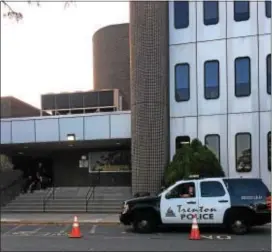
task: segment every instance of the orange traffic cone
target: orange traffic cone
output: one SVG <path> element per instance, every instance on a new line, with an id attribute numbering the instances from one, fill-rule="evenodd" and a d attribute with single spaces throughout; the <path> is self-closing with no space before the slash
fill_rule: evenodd
<path id="1" fill-rule="evenodd" d="M 189 239 L 192 240 L 199 240 L 201 239 L 199 230 L 197 222 L 196 215 L 194 215 L 193 220 L 191 231 Z"/>
<path id="2" fill-rule="evenodd" d="M 69 235 L 70 238 L 81 238 L 82 236 L 81 232 L 80 231 L 78 220 L 77 215 L 76 217 L 75 215 L 74 220 L 71 233 Z"/>

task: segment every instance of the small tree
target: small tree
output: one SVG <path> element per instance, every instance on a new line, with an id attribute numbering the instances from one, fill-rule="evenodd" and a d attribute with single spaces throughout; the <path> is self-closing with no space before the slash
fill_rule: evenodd
<path id="1" fill-rule="evenodd" d="M 188 178 L 191 175 L 198 175 L 201 177 L 221 177 L 225 176 L 224 172 L 217 158 L 213 152 L 208 148 L 201 143 L 198 139 L 194 139 L 191 143 L 185 144 L 179 149 L 177 151 L 169 165 L 165 171 L 165 182 L 167 186 L 168 186 L 176 182 L 176 181 Z"/>
<path id="2" fill-rule="evenodd" d="M 0 172 L 4 172 L 8 170 L 12 170 L 13 169 L 13 165 L 11 161 L 8 156 L 1 154 L 0 155 Z"/>

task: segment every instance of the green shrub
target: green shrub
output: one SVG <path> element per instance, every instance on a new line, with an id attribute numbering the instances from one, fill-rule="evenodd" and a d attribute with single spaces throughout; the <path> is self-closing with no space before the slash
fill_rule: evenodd
<path id="1" fill-rule="evenodd" d="M 165 171 L 165 184 L 168 186 L 174 183 L 179 180 L 186 179 L 191 175 L 198 175 L 201 177 L 224 177 L 225 175 L 223 170 L 217 158 L 213 152 L 199 141 L 198 139 L 194 139 L 190 144 L 184 144 L 181 148 L 177 150 L 175 155 L 174 155 L 173 159 L 168 166 Z"/>
<path id="2" fill-rule="evenodd" d="M 13 169 L 13 165 L 9 157 L 3 154 L 0 154 L 0 172 L 5 172 L 3 171 L 11 170 Z"/>

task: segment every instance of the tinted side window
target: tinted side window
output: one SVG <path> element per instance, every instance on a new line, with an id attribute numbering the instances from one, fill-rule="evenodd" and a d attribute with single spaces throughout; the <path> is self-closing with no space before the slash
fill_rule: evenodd
<path id="1" fill-rule="evenodd" d="M 265 9 L 266 17 L 271 18 L 271 1 L 270 0 L 266 0 L 265 3 Z"/>
<path id="2" fill-rule="evenodd" d="M 270 94 L 271 94 L 271 54 L 269 54 L 266 59 L 266 69 L 267 85 L 267 93 Z"/>
<path id="3" fill-rule="evenodd" d="M 236 153 L 236 168 L 237 172 L 250 172 L 252 168 L 252 159 L 251 140 L 251 134 L 249 133 L 239 133 L 235 135 Z"/>
<path id="4" fill-rule="evenodd" d="M 182 63 L 184 64 L 180 64 L 176 65 L 175 70 L 175 98 L 177 102 L 186 101 L 188 101 L 190 98 L 190 67 L 188 63 Z"/>
<path id="5" fill-rule="evenodd" d="M 259 179 L 224 179 L 225 184 L 231 195 L 236 196 L 251 196 L 260 195 L 260 194 L 264 196 L 269 192 L 268 189 L 263 182 Z"/>
<path id="6" fill-rule="evenodd" d="M 225 191 L 224 188 L 220 182 L 216 181 L 208 181 L 206 182 L 201 182 L 200 185 L 201 193 L 201 197 L 220 197 L 225 195 Z"/>
<path id="7" fill-rule="evenodd" d="M 267 145 L 268 159 L 268 170 L 271 171 L 271 130 L 267 135 Z"/>
<path id="8" fill-rule="evenodd" d="M 174 1 L 174 24 L 176 29 L 183 29 L 188 27 L 189 25 L 189 2 L 187 1 Z"/>
<path id="9" fill-rule="evenodd" d="M 208 0 L 210 1 L 203 1 L 203 9 L 204 15 L 203 13 L 204 20 L 204 24 L 207 25 L 214 25 L 218 23 L 219 21 L 219 10 L 218 1 L 212 1 Z"/>
<path id="10" fill-rule="evenodd" d="M 206 61 L 204 64 L 204 93 L 205 99 L 215 99 L 219 98 L 219 84 L 220 80 L 219 75 L 219 62 L 218 60 L 215 60 L 211 61 Z"/>
<path id="11" fill-rule="evenodd" d="M 251 74 L 250 67 L 251 69 L 250 58 L 248 57 L 241 57 L 235 59 L 235 96 L 238 97 L 242 97 L 249 96 L 251 92 Z"/>
<path id="12" fill-rule="evenodd" d="M 216 134 L 212 134 L 210 135 L 206 135 L 205 138 L 205 145 L 212 151 L 213 151 L 219 161 L 220 161 L 220 136 Z"/>
<path id="13" fill-rule="evenodd" d="M 237 22 L 243 21 L 247 21 L 249 19 L 250 15 L 250 5 L 249 1 L 233 1 L 234 3 L 234 20 Z"/>

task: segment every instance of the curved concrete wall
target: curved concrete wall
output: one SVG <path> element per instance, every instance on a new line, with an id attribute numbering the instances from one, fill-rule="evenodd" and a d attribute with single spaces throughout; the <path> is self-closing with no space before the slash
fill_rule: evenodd
<path id="1" fill-rule="evenodd" d="M 127 110 L 130 109 L 130 68 L 129 45 L 129 24 L 119 24 L 105 27 L 97 31 L 93 36 L 93 61 L 94 89 L 113 89 L 115 88 L 120 90 L 123 96 L 123 110 Z"/>
<path id="2" fill-rule="evenodd" d="M 169 34 L 168 29 L 169 25 L 168 20 L 168 2 L 135 2 L 130 2 L 130 38 L 131 78 L 131 100 L 132 132 L 132 187 L 133 193 L 141 191 L 148 191 L 152 193 L 158 191 L 161 184 L 165 167 L 168 163 L 169 159 L 169 97 L 168 93 L 169 77 Z"/>

